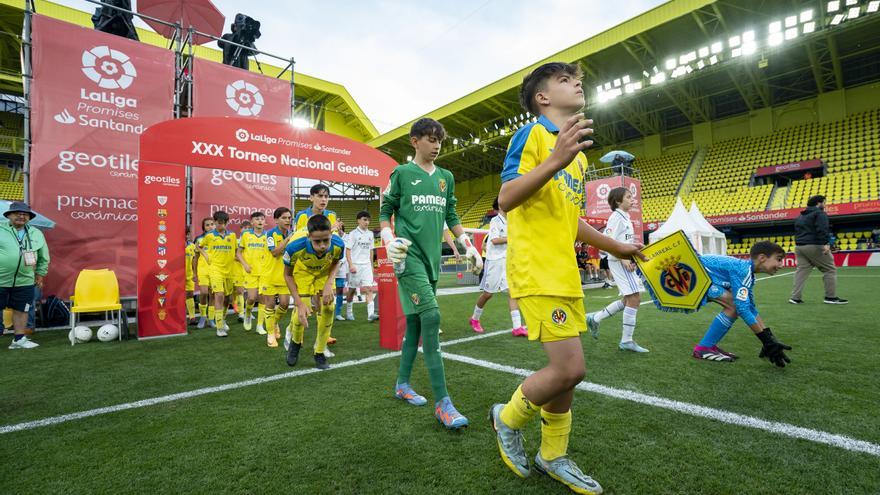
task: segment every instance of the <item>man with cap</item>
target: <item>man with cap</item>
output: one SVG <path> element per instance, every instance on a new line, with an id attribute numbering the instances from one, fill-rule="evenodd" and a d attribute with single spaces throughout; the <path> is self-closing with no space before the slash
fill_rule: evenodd
<path id="1" fill-rule="evenodd" d="M 0 308 L 12 307 L 15 337 L 8 349 L 29 349 L 39 346 L 25 335 L 29 309 L 34 303 L 35 286 L 42 288 L 44 278 L 48 271 L 49 259 L 48 247 L 41 231 L 27 225 L 36 215 L 25 202 L 15 201 L 4 214 L 9 223 L 0 224 Z"/>

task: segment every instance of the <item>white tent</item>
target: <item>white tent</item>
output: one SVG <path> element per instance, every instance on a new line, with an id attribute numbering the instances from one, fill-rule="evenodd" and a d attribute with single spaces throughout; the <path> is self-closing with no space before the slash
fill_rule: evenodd
<path id="1" fill-rule="evenodd" d="M 695 250 L 700 254 L 719 254 L 717 249 L 721 249 L 716 239 L 714 232 L 723 235 L 706 222 L 707 228 L 697 224 L 683 204 L 679 196 L 670 216 L 664 224 L 658 229 L 649 235 L 649 241 L 652 243 L 662 239 L 680 230 L 687 236 Z"/>
<path id="2" fill-rule="evenodd" d="M 726 249 L 727 245 L 726 236 L 707 221 L 695 201 L 692 201 L 689 213 L 692 221 L 698 228 L 702 246 L 701 254 L 714 254 L 727 255 Z"/>

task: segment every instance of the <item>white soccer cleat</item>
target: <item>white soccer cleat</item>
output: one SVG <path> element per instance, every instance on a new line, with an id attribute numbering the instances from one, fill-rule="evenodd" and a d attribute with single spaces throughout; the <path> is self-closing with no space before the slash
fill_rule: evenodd
<path id="1" fill-rule="evenodd" d="M 39 346 L 36 342 L 29 340 L 27 336 L 23 336 L 20 340 L 13 340 L 13 341 L 8 348 L 11 349 L 30 349 L 35 348 Z"/>

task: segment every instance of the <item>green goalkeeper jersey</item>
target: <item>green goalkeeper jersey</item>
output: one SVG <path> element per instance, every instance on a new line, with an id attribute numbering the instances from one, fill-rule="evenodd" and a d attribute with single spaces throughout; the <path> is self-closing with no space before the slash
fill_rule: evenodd
<path id="1" fill-rule="evenodd" d="M 444 224 L 450 228 L 460 224 L 455 208 L 457 200 L 454 194 L 455 185 L 453 176 L 451 172 L 436 165 L 432 175 L 426 172 L 412 161 L 398 166 L 392 172 L 389 184 L 383 194 L 383 201 L 380 211 L 380 221 L 390 221 L 394 215 L 394 230 L 396 236 L 406 238 L 412 242 L 407 255 L 406 269 L 408 273 L 411 262 L 419 262 L 423 265 L 430 281 L 438 281 Z"/>

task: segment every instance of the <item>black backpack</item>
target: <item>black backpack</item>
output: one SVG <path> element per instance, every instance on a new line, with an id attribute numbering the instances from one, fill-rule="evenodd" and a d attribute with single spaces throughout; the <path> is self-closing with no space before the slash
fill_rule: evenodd
<path id="1" fill-rule="evenodd" d="M 63 302 L 63 301 L 54 296 L 48 296 L 42 306 L 42 319 L 44 326 L 48 327 L 65 326 L 70 324 L 70 312 L 68 307 Z"/>

